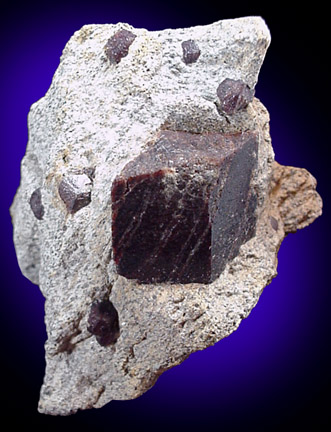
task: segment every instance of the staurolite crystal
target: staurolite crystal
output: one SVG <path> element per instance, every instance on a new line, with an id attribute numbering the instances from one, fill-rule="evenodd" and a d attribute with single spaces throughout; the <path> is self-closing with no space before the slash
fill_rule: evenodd
<path id="1" fill-rule="evenodd" d="M 226 134 L 216 133 L 194 134 L 187 132 L 162 131 L 151 147 L 128 164 L 114 181 L 112 189 L 112 201 L 113 223 L 112 227 L 114 259 L 117 266 L 118 273 L 128 278 L 145 283 L 167 282 L 188 283 L 192 282 L 209 283 L 217 278 L 223 270 L 227 262 L 236 256 L 242 243 L 250 239 L 255 234 L 256 212 L 256 197 L 250 186 L 253 171 L 257 162 L 258 140 L 257 134 L 253 133 Z"/>
<path id="2" fill-rule="evenodd" d="M 39 286 L 45 298 L 45 319 L 48 335 L 46 346 L 46 370 L 38 407 L 40 412 L 55 415 L 69 415 L 81 409 L 101 407 L 110 401 L 136 398 L 153 386 L 160 374 L 185 360 L 191 353 L 206 348 L 231 334 L 256 305 L 263 288 L 277 275 L 277 253 L 285 235 L 308 225 L 321 214 L 321 200 L 316 191 L 316 180 L 305 170 L 276 164 L 271 143 L 268 111 L 254 95 L 260 68 L 270 41 L 269 30 L 261 17 L 246 17 L 195 27 L 151 32 L 125 24 L 86 25 L 74 34 L 66 46 L 48 92 L 32 106 L 28 117 L 29 141 L 22 163 L 21 182 L 11 209 L 18 262 L 23 274 Z"/>

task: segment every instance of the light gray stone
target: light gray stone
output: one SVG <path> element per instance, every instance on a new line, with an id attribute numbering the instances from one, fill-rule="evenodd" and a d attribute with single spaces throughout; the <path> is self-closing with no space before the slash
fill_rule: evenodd
<path id="1" fill-rule="evenodd" d="M 263 289 L 277 273 L 277 252 L 285 233 L 310 224 L 321 212 L 321 201 L 315 190 L 316 183 L 307 171 L 278 166 L 275 162 L 269 134 L 269 114 L 256 97 L 244 110 L 229 116 L 219 111 L 216 89 L 225 78 L 244 81 L 250 88 L 254 88 L 270 39 L 270 33 L 260 17 L 247 17 L 191 28 L 150 32 L 121 23 L 114 25 L 86 25 L 74 34 L 64 49 L 59 66 L 47 94 L 32 106 L 28 118 L 29 140 L 23 161 L 21 183 L 11 208 L 14 230 L 14 239 L 19 265 L 24 275 L 39 286 L 45 298 L 45 319 L 48 337 L 46 344 L 46 373 L 40 396 L 39 411 L 46 414 L 67 415 L 82 409 L 104 406 L 109 401 L 135 398 L 150 388 L 162 372 L 180 363 L 192 352 L 206 348 L 232 333 L 255 306 Z M 124 166 L 142 152 L 162 128 L 200 133 L 211 131 L 230 133 L 253 130 L 259 134 L 258 166 L 251 182 L 258 198 L 258 219 L 256 235 L 241 247 L 238 256 L 228 263 L 222 274 L 212 284 L 150 284 L 142 285 L 117 275 L 112 257 L 111 230 L 111 184 Z M 120 335 L 116 343 L 107 347 L 100 346 L 88 329 L 88 317 L 92 302 L 108 297 L 118 311 Z M 117 64 L 109 64 L 104 48 L 108 40 L 120 29 L 127 29 L 136 35 L 127 55 Z M 75 192 L 90 195 L 90 201 L 74 213 L 69 211 L 59 193 L 59 185 L 66 180 Z M 195 40 L 201 52 L 196 62 L 186 64 L 183 60 L 182 41 Z M 31 194 L 40 187 L 44 214 L 41 221 L 36 218 L 29 205 Z"/>

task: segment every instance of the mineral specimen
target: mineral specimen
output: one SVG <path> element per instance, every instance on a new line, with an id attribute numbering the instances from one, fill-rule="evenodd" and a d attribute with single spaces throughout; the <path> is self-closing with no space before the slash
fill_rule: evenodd
<path id="1" fill-rule="evenodd" d="M 316 181 L 305 169 L 281 166 L 275 162 L 269 134 L 269 114 L 260 101 L 253 96 L 258 76 L 270 39 L 268 28 L 260 17 L 247 17 L 191 28 L 150 32 L 121 23 L 114 25 L 87 25 L 74 34 L 65 48 L 47 95 L 31 106 L 28 120 L 29 140 L 21 171 L 21 183 L 11 208 L 14 230 L 14 241 L 19 265 L 24 275 L 39 286 L 45 298 L 45 318 L 48 336 L 46 344 L 46 370 L 38 408 L 41 413 L 66 416 L 81 409 L 104 406 L 108 401 L 134 399 L 150 388 L 162 372 L 182 362 L 192 353 L 210 346 L 233 332 L 256 304 L 263 289 L 277 274 L 277 253 L 285 235 L 309 224 L 321 214 L 321 200 L 315 189 Z"/>

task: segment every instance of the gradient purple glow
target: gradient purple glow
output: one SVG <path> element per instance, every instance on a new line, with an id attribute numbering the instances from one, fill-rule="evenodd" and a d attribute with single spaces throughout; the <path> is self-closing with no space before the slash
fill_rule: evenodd
<path id="1" fill-rule="evenodd" d="M 263 14 L 263 11 L 230 12 L 225 17 L 220 10 L 212 19 L 208 14 L 187 13 L 179 7 L 174 15 L 170 6 L 158 11 L 147 5 L 142 7 L 97 1 L 91 6 L 87 3 L 60 5 L 56 8 L 42 6 L 15 17 L 15 31 L 5 24 L 2 31 L 7 41 L 2 48 L 3 67 L 1 73 L 1 159 L 2 193 L 1 208 L 2 244 L 1 250 L 2 276 L 1 304 L 5 305 L 1 317 L 8 331 L 3 334 L 10 352 L 5 371 L 11 378 L 10 386 L 21 387 L 21 397 L 14 410 L 25 418 L 27 425 L 41 426 L 78 427 L 83 431 L 97 424 L 98 430 L 109 430 L 107 423 L 122 421 L 123 430 L 133 424 L 145 424 L 145 430 L 162 430 L 176 425 L 212 427 L 215 421 L 226 430 L 237 430 L 244 425 L 264 427 L 269 431 L 272 425 L 280 425 L 302 419 L 322 400 L 321 394 L 330 378 L 327 367 L 329 337 L 327 320 L 329 293 L 325 275 L 327 266 L 326 231 L 326 217 L 319 218 L 312 226 L 286 238 L 280 249 L 279 256 L 278 276 L 264 291 L 256 307 L 249 316 L 231 336 L 202 352 L 194 353 L 181 365 L 163 374 L 151 390 L 134 401 L 113 402 L 100 410 L 83 412 L 66 419 L 54 419 L 36 413 L 38 394 L 44 371 L 43 346 L 46 336 L 43 320 L 43 298 L 38 289 L 23 277 L 18 268 L 12 241 L 12 229 L 8 209 L 19 184 L 20 174 L 20 162 L 24 154 L 28 136 L 27 117 L 30 105 L 44 95 L 48 88 L 65 44 L 72 34 L 84 24 L 124 21 L 138 27 L 146 27 L 150 30 L 207 23 L 218 19 L 251 14 Z M 280 56 L 284 39 L 276 39 L 281 33 L 274 21 L 264 16 L 275 35 L 275 49 L 270 48 L 257 88 L 257 95 L 267 107 L 271 116 L 271 132 L 276 158 L 280 163 L 307 168 L 318 179 L 321 196 L 327 196 L 326 162 L 319 152 L 311 152 L 312 143 L 323 141 L 323 129 L 313 130 L 311 124 L 322 112 L 307 109 L 308 99 L 312 102 L 313 95 L 304 96 L 300 92 L 307 78 L 306 74 L 294 79 L 296 63 Z M 14 10 L 7 16 L 13 20 Z"/>

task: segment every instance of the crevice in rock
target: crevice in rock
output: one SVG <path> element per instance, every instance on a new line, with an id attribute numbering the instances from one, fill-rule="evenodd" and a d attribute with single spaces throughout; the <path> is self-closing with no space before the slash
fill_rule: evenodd
<path id="1" fill-rule="evenodd" d="M 58 355 L 56 354 L 64 353 L 71 354 L 75 348 L 77 344 L 78 343 L 82 341 L 77 341 L 73 342 L 73 339 L 82 333 L 82 330 L 79 328 L 81 320 L 83 315 L 81 313 L 78 318 L 75 320 L 70 328 L 70 332 L 69 332 L 63 336 L 58 337 L 57 342 L 58 346 L 56 350 L 53 355 Z"/>
<path id="2" fill-rule="evenodd" d="M 72 333 L 68 335 L 67 335 L 60 340 L 58 348 L 56 352 L 55 351 L 55 355 L 66 352 L 67 354 L 71 354 L 73 351 L 76 345 L 76 343 L 72 343 L 72 339 L 81 333 L 81 330 L 78 329 Z"/>
<path id="3" fill-rule="evenodd" d="M 94 404 L 97 404 L 100 398 L 105 391 L 106 387 L 104 386 L 102 386 L 99 391 L 98 393 L 95 401 Z"/>

